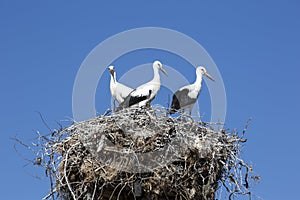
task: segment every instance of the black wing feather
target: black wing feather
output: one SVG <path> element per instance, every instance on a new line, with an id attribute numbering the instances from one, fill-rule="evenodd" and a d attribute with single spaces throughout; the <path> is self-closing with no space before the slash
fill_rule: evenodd
<path id="1" fill-rule="evenodd" d="M 148 94 L 147 96 L 133 96 L 129 98 L 129 102 L 128 105 L 125 106 L 129 107 L 138 103 L 142 101 L 147 99 L 148 98 Z"/>
<path id="2" fill-rule="evenodd" d="M 140 96 L 131 96 L 131 93 L 135 91 L 134 89 L 124 100 L 120 105 L 119 103 L 119 107 L 116 110 L 118 111 L 124 108 L 127 108 L 140 102 L 147 99 L 151 95 L 152 91 L 150 90 L 149 89 L 149 93 L 148 95 Z"/>
<path id="3" fill-rule="evenodd" d="M 193 104 L 195 103 L 197 99 L 191 98 L 188 96 L 189 90 L 187 89 L 183 89 L 181 90 L 177 90 L 174 94 L 172 100 L 171 108 L 170 110 L 170 114 L 173 114 L 182 108 Z"/>

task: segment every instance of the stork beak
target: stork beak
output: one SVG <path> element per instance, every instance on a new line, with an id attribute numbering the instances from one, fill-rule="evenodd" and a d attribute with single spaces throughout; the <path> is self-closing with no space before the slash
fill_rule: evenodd
<path id="1" fill-rule="evenodd" d="M 110 72 L 110 73 L 113 77 L 114 73 L 114 70 L 109 68 L 107 68 Z"/>
<path id="2" fill-rule="evenodd" d="M 160 69 L 167 77 L 168 75 L 166 71 L 162 66 Z"/>
<path id="3" fill-rule="evenodd" d="M 211 75 L 206 72 L 203 74 L 213 81 L 215 81 L 215 80 Z"/>

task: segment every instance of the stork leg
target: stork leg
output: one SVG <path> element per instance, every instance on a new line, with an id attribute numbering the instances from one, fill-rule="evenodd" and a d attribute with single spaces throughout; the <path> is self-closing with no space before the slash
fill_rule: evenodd
<path id="1" fill-rule="evenodd" d="M 184 117 L 183 116 L 185 112 L 185 109 L 181 109 L 180 112 L 180 120 L 183 121 L 184 121 Z"/>
<path id="2" fill-rule="evenodd" d="M 192 113 L 192 108 L 190 106 L 189 108 L 189 113 L 190 117 Z"/>
<path id="3" fill-rule="evenodd" d="M 145 105 L 146 108 L 150 108 L 150 102 L 148 101 Z"/>
<path id="4" fill-rule="evenodd" d="M 190 120 L 194 119 L 192 117 L 192 113 L 193 105 L 192 105 L 188 107 L 189 113 L 188 119 Z"/>
<path id="5" fill-rule="evenodd" d="M 113 103 L 113 110 L 115 113 L 116 109 L 116 100 L 114 98 Z"/>
<path id="6" fill-rule="evenodd" d="M 192 115 L 193 105 L 190 105 L 189 108 L 189 115 L 191 116 Z"/>

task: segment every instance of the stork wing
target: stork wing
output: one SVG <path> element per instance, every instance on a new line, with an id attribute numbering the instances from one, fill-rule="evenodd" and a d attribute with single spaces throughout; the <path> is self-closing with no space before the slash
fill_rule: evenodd
<path id="1" fill-rule="evenodd" d="M 134 89 L 133 91 L 129 93 L 129 94 L 119 106 L 117 109 L 117 111 L 121 110 L 121 109 L 129 107 L 138 103 L 145 100 L 150 96 L 152 91 L 150 90 L 149 89 L 148 93 L 139 91 L 140 90 Z"/>
<path id="2" fill-rule="evenodd" d="M 189 90 L 186 88 L 184 88 L 176 91 L 173 96 L 172 101 L 170 112 L 172 114 L 181 109 L 187 106 L 194 104 L 197 99 L 191 98 L 188 96 Z"/>

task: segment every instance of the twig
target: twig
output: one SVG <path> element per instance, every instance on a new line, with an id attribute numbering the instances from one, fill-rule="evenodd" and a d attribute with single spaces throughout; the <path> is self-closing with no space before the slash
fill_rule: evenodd
<path id="1" fill-rule="evenodd" d="M 66 153 L 66 156 L 64 166 L 64 176 L 68 187 L 70 192 L 71 192 L 72 196 L 74 200 L 78 200 L 76 198 L 76 196 L 73 191 L 71 186 L 68 180 L 68 177 L 66 173 L 67 171 L 68 156 L 70 151 L 71 151 L 73 147 L 79 144 L 80 143 L 75 143 L 74 145 L 70 147 Z"/>

